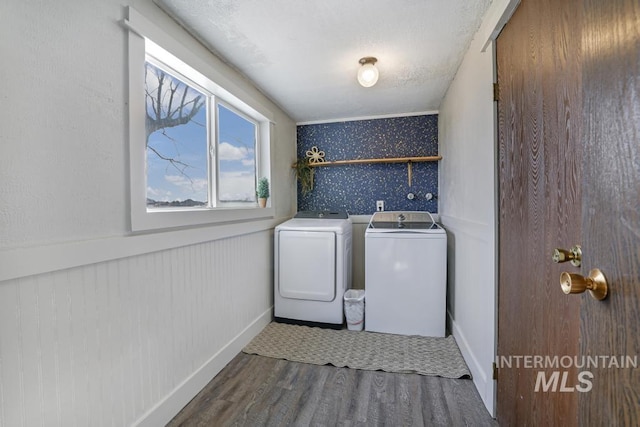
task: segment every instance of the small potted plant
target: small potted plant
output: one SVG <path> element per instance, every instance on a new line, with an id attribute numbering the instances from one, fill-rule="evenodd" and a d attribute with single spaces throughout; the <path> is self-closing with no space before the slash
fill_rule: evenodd
<path id="1" fill-rule="evenodd" d="M 256 193 L 258 198 L 258 202 L 260 207 L 266 207 L 266 202 L 270 195 L 269 188 L 269 183 L 268 178 L 264 177 L 259 179 Z"/>
<path id="2" fill-rule="evenodd" d="M 294 166 L 295 173 L 296 177 L 300 183 L 301 191 L 303 195 L 308 193 L 313 190 L 314 184 L 314 169 L 312 166 L 308 157 L 305 157 L 298 159 Z"/>

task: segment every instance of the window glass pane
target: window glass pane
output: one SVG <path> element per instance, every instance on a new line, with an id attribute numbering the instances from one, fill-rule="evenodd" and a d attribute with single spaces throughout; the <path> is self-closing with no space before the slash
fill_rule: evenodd
<path id="1" fill-rule="evenodd" d="M 208 157 L 206 95 L 147 61 L 145 65 L 146 140 L 147 208 L 170 207 L 183 207 L 206 206 L 208 202 Z"/>
<path id="2" fill-rule="evenodd" d="M 256 203 L 256 154 L 255 150 L 256 144 L 256 124 L 248 120 L 222 105 L 218 104 L 218 201 L 223 202 L 229 202 Z"/>

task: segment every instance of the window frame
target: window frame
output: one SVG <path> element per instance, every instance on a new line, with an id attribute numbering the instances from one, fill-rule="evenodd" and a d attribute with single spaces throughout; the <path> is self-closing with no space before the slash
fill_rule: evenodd
<path id="1" fill-rule="evenodd" d="M 264 177 L 271 178 L 271 137 L 274 124 L 273 113 L 250 95 L 236 80 L 241 80 L 215 67 L 215 59 L 210 61 L 197 55 L 142 16 L 135 9 L 128 7 L 128 18 L 124 22 L 129 29 L 128 43 L 129 47 L 129 131 L 130 224 L 132 232 L 209 225 L 267 219 L 274 218 L 273 193 L 268 208 L 261 208 L 257 205 L 247 203 L 247 206 L 220 206 L 190 209 L 186 208 L 172 208 L 148 209 L 146 205 L 146 165 L 145 128 L 144 64 L 148 53 L 156 59 L 166 64 L 162 55 L 167 54 L 171 61 L 168 65 L 168 69 L 174 69 L 184 76 L 180 66 L 190 67 L 197 72 L 197 76 L 185 75 L 189 80 L 213 94 L 217 100 L 222 100 L 224 106 L 235 112 L 239 111 L 257 123 L 256 164 L 256 180 Z M 214 178 L 214 185 L 218 185 Z"/>

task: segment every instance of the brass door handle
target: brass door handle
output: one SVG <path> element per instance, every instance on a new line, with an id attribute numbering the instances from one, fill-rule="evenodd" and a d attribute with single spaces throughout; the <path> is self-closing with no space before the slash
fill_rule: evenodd
<path id="1" fill-rule="evenodd" d="M 578 274 L 562 272 L 560 278 L 560 282 L 562 290 L 565 294 L 569 294 L 582 293 L 588 290 L 593 298 L 600 300 L 603 300 L 608 295 L 608 285 L 605 277 L 599 269 L 592 269 L 587 277 Z"/>
<path id="2" fill-rule="evenodd" d="M 569 250 L 558 248 L 554 249 L 552 257 L 553 262 L 558 263 L 562 263 L 570 261 L 573 266 L 579 267 L 581 264 L 581 258 L 582 254 L 580 245 L 575 245 Z"/>

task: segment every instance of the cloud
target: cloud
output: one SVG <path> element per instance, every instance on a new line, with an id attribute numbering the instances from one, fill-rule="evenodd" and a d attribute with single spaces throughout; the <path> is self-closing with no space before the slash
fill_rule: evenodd
<path id="1" fill-rule="evenodd" d="M 178 200 L 181 201 L 188 199 L 203 201 L 207 201 L 207 188 L 208 184 L 206 179 L 196 179 L 190 180 L 186 177 L 181 175 L 165 175 L 166 188 L 147 187 L 147 197 L 151 198 L 158 201 L 165 201 L 169 202 Z M 255 178 L 253 172 L 239 171 L 229 171 L 220 173 L 220 179 L 218 185 L 219 199 L 224 202 L 255 202 Z"/>
<path id="2" fill-rule="evenodd" d="M 181 175 L 165 175 L 165 180 L 170 183 L 179 187 L 192 189 L 195 193 L 196 192 L 207 189 L 208 185 L 207 179 L 190 179 L 185 176 Z"/>
<path id="3" fill-rule="evenodd" d="M 221 142 L 218 147 L 218 155 L 220 160 L 225 161 L 237 161 L 250 162 L 253 164 L 253 150 L 245 147 L 238 147 L 231 144 L 227 142 Z"/>
<path id="4" fill-rule="evenodd" d="M 171 201 L 173 196 L 171 191 L 164 189 L 155 188 L 151 187 L 147 187 L 147 197 L 159 201 Z"/>
<path id="5" fill-rule="evenodd" d="M 225 172 L 220 174 L 219 191 L 219 199 L 222 201 L 255 201 L 255 179 L 253 173 L 236 171 L 234 172 Z"/>
<path id="6" fill-rule="evenodd" d="M 165 175 L 164 178 L 166 182 L 173 186 L 175 190 L 174 192 L 168 192 L 172 195 L 170 199 L 161 199 L 170 201 L 177 200 L 185 200 L 190 199 L 200 201 L 206 201 L 208 198 L 208 183 L 207 179 L 190 179 L 181 175 Z"/>
<path id="7" fill-rule="evenodd" d="M 229 181 L 239 179 L 251 179 L 253 182 L 253 175 L 251 172 L 243 171 L 226 171 L 220 173 L 220 177 L 222 181 Z"/>

